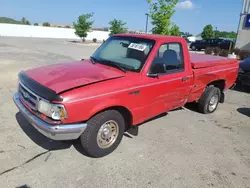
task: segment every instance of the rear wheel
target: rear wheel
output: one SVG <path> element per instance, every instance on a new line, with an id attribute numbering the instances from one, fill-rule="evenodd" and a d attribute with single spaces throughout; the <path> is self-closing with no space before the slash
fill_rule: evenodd
<path id="1" fill-rule="evenodd" d="M 200 98 L 198 103 L 199 107 L 199 111 L 202 113 L 206 114 L 213 113 L 217 108 L 220 101 L 221 92 L 219 88 L 212 86 L 208 86 L 210 87 L 207 87 Z"/>
<path id="2" fill-rule="evenodd" d="M 196 50 L 196 47 L 194 46 L 193 45 L 191 49 L 194 51 Z"/>
<path id="3" fill-rule="evenodd" d="M 118 111 L 114 110 L 107 110 L 96 115 L 90 119 L 87 123 L 88 126 L 80 138 L 82 147 L 88 156 L 93 157 L 102 157 L 109 154 L 115 150 L 118 146 L 122 139 L 125 128 L 125 121 L 122 115 Z"/>

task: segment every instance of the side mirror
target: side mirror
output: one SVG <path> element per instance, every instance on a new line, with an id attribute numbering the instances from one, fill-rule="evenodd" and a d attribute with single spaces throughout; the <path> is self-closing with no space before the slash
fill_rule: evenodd
<path id="1" fill-rule="evenodd" d="M 157 78 L 158 76 L 158 74 L 154 73 L 148 73 L 147 76 L 153 78 Z"/>
<path id="2" fill-rule="evenodd" d="M 155 78 L 159 77 L 159 74 L 165 74 L 167 72 L 167 68 L 165 64 L 159 63 L 153 63 L 155 64 L 151 64 L 153 65 L 150 69 L 150 71 L 147 75 L 148 77 Z"/>

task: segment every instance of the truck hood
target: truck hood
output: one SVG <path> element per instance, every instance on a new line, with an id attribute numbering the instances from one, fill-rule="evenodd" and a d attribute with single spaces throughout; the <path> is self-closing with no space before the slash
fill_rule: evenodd
<path id="1" fill-rule="evenodd" d="M 115 69 L 107 66 L 98 64 L 99 63 L 93 64 L 88 60 L 83 60 L 85 61 L 80 61 L 65 63 L 56 64 L 29 69 L 25 71 L 25 74 L 32 79 L 41 84 L 58 93 L 71 89 L 82 86 L 116 78 L 123 77 L 124 73 L 119 70 L 115 70 Z"/>

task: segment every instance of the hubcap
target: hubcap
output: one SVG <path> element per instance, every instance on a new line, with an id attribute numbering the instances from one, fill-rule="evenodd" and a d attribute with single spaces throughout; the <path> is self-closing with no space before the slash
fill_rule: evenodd
<path id="1" fill-rule="evenodd" d="M 101 148 L 107 148 L 111 146 L 116 140 L 118 135 L 119 129 L 119 127 L 116 121 L 110 120 L 106 122 L 100 127 L 100 128 L 98 132 L 97 139 L 98 146 Z"/>
<path id="2" fill-rule="evenodd" d="M 209 111 L 213 111 L 216 107 L 219 99 L 218 95 L 215 95 L 213 96 L 212 97 L 210 100 L 209 105 Z"/>

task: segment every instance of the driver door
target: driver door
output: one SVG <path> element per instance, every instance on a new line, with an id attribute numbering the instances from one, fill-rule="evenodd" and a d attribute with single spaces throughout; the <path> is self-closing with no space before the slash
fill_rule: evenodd
<path id="1" fill-rule="evenodd" d="M 147 83 L 150 83 L 150 91 L 148 91 L 147 99 L 151 104 L 150 116 L 152 116 L 183 106 L 186 102 L 190 93 L 190 89 L 192 78 L 186 65 L 190 62 L 184 62 L 183 49 L 181 43 L 163 43 L 160 47 L 152 63 L 149 71 L 153 74 L 157 74 L 157 77 L 150 77 L 145 78 Z"/>

